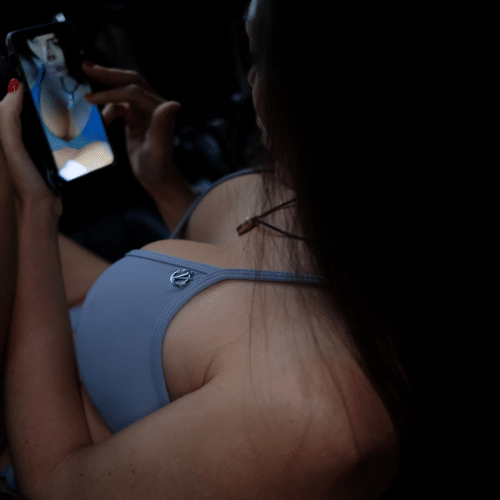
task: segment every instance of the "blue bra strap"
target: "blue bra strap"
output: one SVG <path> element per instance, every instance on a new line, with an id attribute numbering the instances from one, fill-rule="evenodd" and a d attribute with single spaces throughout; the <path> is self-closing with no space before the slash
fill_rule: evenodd
<path id="1" fill-rule="evenodd" d="M 257 270 L 237 269 L 221 269 L 212 272 L 199 281 L 195 279 L 192 282 L 189 294 L 183 294 L 166 305 L 156 322 L 151 342 L 150 353 L 150 367 L 156 394 L 160 407 L 168 404 L 169 400 L 164 377 L 162 359 L 162 348 L 166 327 L 178 311 L 193 297 L 198 293 L 216 283 L 225 280 L 247 280 L 317 285 L 325 284 L 326 280 L 322 277 L 306 274 L 297 274 L 286 272 L 277 272 Z M 185 261 L 187 270 L 194 269 L 198 266 L 206 266 L 202 264 Z M 145 251 L 134 251 L 130 254 L 147 258 Z M 213 269 L 218 269 L 214 266 L 208 266 Z M 176 259 L 181 263 L 183 259 Z"/>
<path id="2" fill-rule="evenodd" d="M 223 177 L 211 185 L 199 194 L 195 201 L 194 201 L 177 226 L 170 236 L 170 239 L 177 239 L 181 231 L 189 218 L 196 207 L 201 201 L 208 193 L 210 191 L 219 185 L 230 179 L 241 176 L 260 172 L 256 169 L 248 168 L 227 175 Z"/>

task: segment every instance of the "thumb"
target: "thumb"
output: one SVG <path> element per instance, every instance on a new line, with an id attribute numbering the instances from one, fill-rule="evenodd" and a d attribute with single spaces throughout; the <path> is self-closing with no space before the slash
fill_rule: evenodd
<path id="1" fill-rule="evenodd" d="M 22 144 L 21 131 L 21 123 L 20 114 L 22 109 L 24 93 L 24 87 L 16 79 L 12 79 L 9 83 L 8 92 L 0 103 L 0 133 L 5 146 L 8 148 L 18 148 Z"/>
<path id="2" fill-rule="evenodd" d="M 154 142 L 158 141 L 162 144 L 168 136 L 174 137 L 173 136 L 176 120 L 177 111 L 181 108 L 181 104 L 175 101 L 173 101 L 164 103 L 156 109 L 152 117 L 151 131 L 150 140 Z"/>
<path id="3" fill-rule="evenodd" d="M 22 108 L 22 104 L 24 95 L 24 86 L 15 78 L 13 78 L 9 81 L 7 93 L 4 98 L 1 102 L 6 104 L 2 106 L 5 110 L 5 112 L 9 113 L 20 114 Z"/>

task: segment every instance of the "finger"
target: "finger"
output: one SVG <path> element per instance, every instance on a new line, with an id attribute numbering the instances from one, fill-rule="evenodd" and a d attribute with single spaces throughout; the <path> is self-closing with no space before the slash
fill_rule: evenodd
<path id="1" fill-rule="evenodd" d="M 167 102 L 158 107 L 155 111 L 152 118 L 152 123 L 148 135 L 148 139 L 153 144 L 160 144 L 164 143 L 166 136 L 165 132 L 167 129 L 170 133 L 170 137 L 173 139 L 174 130 L 176 121 L 176 116 L 178 111 L 181 107 L 181 104 L 175 101 Z"/>
<path id="2" fill-rule="evenodd" d="M 130 84 L 134 84 L 147 89 L 151 92 L 155 92 L 153 88 L 135 71 L 131 70 L 125 70 L 114 68 L 109 68 L 98 65 L 91 65 L 83 63 L 82 68 L 87 75 L 92 78 L 99 81 L 116 87 L 125 86 Z"/>
<path id="3" fill-rule="evenodd" d="M 19 125 L 20 123 L 20 113 L 22 108 L 22 104 L 24 95 L 24 86 L 19 83 L 17 87 L 11 87 L 17 89 L 13 91 L 11 89 L 0 102 L 0 104 L 2 111 L 2 118 L 6 118 L 0 120 L 0 126 L 4 125 L 9 122 L 15 117 L 19 117 Z M 9 89 L 11 88 L 9 82 Z M 14 79 L 10 81 L 15 81 Z"/>
<path id="4" fill-rule="evenodd" d="M 21 112 L 24 94 L 24 88 L 21 83 L 16 92 L 9 92 L 0 103 L 0 138 L 3 144 L 8 160 L 12 160 L 14 155 L 22 161 L 30 161 L 29 157 L 22 141 L 20 112 Z"/>
<path id="5" fill-rule="evenodd" d="M 141 111 L 151 111 L 163 101 L 157 96 L 153 95 L 143 88 L 142 88 L 135 84 L 130 84 L 126 86 L 98 92 L 86 98 L 91 104 L 102 105 L 110 103 L 121 103 L 128 102 Z"/>
<path id="6" fill-rule="evenodd" d="M 112 103 L 108 103 L 101 112 L 105 125 L 108 126 L 114 121 L 118 118 L 125 118 L 130 109 L 130 105 L 126 103 L 120 104 Z"/>
<path id="7" fill-rule="evenodd" d="M 123 118 L 125 122 L 126 127 L 134 131 L 138 128 L 143 129 L 146 127 L 150 119 L 149 115 L 145 116 L 139 112 L 131 109 L 131 103 L 121 103 L 117 104 L 113 103 L 106 105 L 102 113 L 104 121 L 108 125 L 118 118 Z"/>

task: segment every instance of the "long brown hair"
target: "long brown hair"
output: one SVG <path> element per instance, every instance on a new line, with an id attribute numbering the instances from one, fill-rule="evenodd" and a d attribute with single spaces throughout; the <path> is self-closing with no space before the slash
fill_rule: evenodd
<path id="1" fill-rule="evenodd" d="M 411 468 L 417 459 L 417 427 L 420 423 L 415 385 L 415 370 L 409 361 L 412 355 L 417 357 L 416 365 L 422 362 L 414 348 L 418 340 L 418 325 L 405 271 L 405 255 L 401 232 L 399 168 L 391 157 L 391 65 L 398 63 L 391 60 L 390 37 L 380 6 L 361 1 L 283 0 L 260 0 L 252 28 L 254 37 L 254 64 L 258 64 L 265 89 L 261 104 L 268 138 L 268 147 L 262 148 L 259 141 L 253 140 L 248 151 L 253 162 L 257 158 L 263 174 L 267 206 L 277 199 L 280 186 L 291 186 L 297 196 L 297 217 L 289 227 L 293 233 L 305 237 L 315 273 L 327 279 L 323 291 L 326 305 L 325 314 L 340 312 L 346 322 L 359 362 L 388 410 L 396 429 L 402 454 L 403 468 Z M 289 262 L 298 273 L 301 268 L 301 258 L 290 241 Z M 238 57 L 240 72 L 249 71 L 241 51 Z M 236 30 L 238 44 L 244 43 L 240 23 L 240 31 Z"/>

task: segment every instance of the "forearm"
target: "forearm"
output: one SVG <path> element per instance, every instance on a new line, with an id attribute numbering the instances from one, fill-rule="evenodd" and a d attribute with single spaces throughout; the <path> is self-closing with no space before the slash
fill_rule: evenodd
<path id="1" fill-rule="evenodd" d="M 74 450 L 91 444 L 91 437 L 87 425 L 79 388 L 79 381 L 59 255 L 57 222 L 49 209 L 39 206 L 32 208 L 25 208 L 18 218 L 18 259 L 19 267 L 15 299 L 6 360 L 5 389 L 7 432 L 19 486 L 33 492 L 32 486 L 41 480 L 65 457 Z"/>
<path id="2" fill-rule="evenodd" d="M 60 233 L 59 234 L 59 248 L 65 289 L 68 307 L 73 307 L 81 304 L 84 300 L 90 289 L 99 277 L 111 264 L 111 263 L 97 255 L 71 239 Z"/>
<path id="3" fill-rule="evenodd" d="M 17 265 L 16 262 L 17 257 L 16 252 L 17 243 L 16 234 L 15 211 L 12 187 L 9 179 L 5 170 L 0 167 L 0 267 L 0 360 L 3 352 L 5 336 L 7 331 L 14 295 Z"/>
<path id="4" fill-rule="evenodd" d="M 0 164 L 0 374 L 3 370 L 3 358 L 5 346 L 13 304 L 16 283 L 17 263 L 17 240 L 15 218 L 15 210 L 12 186 L 6 169 L 3 164 Z M 3 400 L 3 387 L 0 387 L 0 427 L 0 453 L 5 447 Z"/>
<path id="5" fill-rule="evenodd" d="M 168 181 L 161 184 L 151 185 L 144 186 L 146 190 L 151 196 L 155 202 L 158 209 L 170 232 L 173 232 L 180 222 L 188 209 L 197 197 L 197 193 L 189 184 L 179 172 Z"/>

